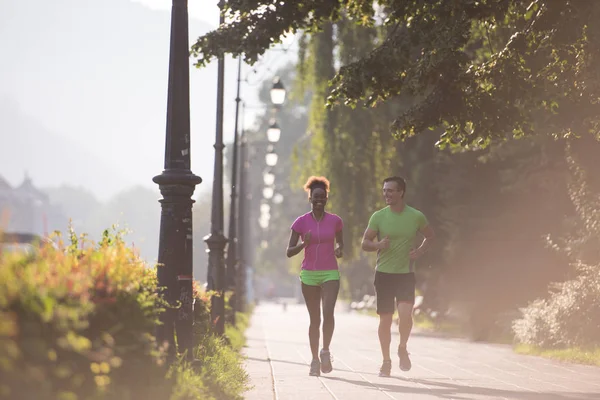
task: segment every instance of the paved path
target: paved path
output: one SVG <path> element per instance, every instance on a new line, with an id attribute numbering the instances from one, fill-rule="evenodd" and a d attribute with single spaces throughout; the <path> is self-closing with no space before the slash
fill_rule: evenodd
<path id="1" fill-rule="evenodd" d="M 254 387 L 244 397 L 249 400 L 328 399 L 352 400 L 407 399 L 425 400 L 442 399 L 469 400 L 475 399 L 578 400 L 600 400 L 600 368 L 556 362 L 540 358 L 514 354 L 508 346 L 470 343 L 462 340 L 436 338 L 415 332 L 408 345 L 414 367 L 407 374 L 399 370 L 396 357 L 393 363 L 392 378 L 381 378 L 377 375 L 381 360 L 377 336 L 377 318 L 341 310 L 336 312 L 336 327 L 331 348 L 334 359 L 334 372 L 318 377 L 308 377 L 310 357 L 307 334 L 309 317 L 303 305 L 289 305 L 286 312 L 281 305 L 265 303 L 256 308 L 247 334 L 246 367 Z M 392 349 L 398 346 L 398 333 L 392 338 Z"/>

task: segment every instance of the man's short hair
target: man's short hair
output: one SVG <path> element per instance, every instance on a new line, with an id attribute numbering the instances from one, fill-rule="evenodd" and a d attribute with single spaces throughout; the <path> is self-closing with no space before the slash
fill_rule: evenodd
<path id="1" fill-rule="evenodd" d="M 396 182 L 398 187 L 398 190 L 401 191 L 405 192 L 406 190 L 406 184 L 405 179 L 399 176 L 390 176 L 392 177 L 388 177 L 383 180 L 383 185 L 387 182 Z"/>

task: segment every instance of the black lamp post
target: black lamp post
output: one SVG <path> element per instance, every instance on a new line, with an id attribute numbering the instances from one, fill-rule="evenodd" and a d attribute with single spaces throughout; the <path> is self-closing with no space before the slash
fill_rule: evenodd
<path id="1" fill-rule="evenodd" d="M 223 195 L 223 123 L 224 77 L 224 57 L 222 54 L 218 59 L 217 94 L 217 107 L 214 169 L 212 196 L 211 233 L 204 238 L 208 248 L 209 258 L 208 262 L 207 285 L 208 289 L 218 291 L 217 295 L 211 297 L 211 319 L 215 325 L 215 332 L 219 335 L 223 335 L 225 326 L 225 306 L 224 299 L 226 284 L 224 253 L 227 243 L 227 239 L 224 234 Z M 220 14 L 220 26 L 225 22 L 223 8 L 226 3 L 222 0 L 219 2 Z"/>
<path id="2" fill-rule="evenodd" d="M 238 187 L 237 189 L 238 171 L 238 135 L 238 124 L 239 108 L 241 99 L 240 96 L 242 57 L 240 55 L 238 60 L 237 85 L 234 134 L 232 160 L 231 191 L 230 209 L 229 220 L 229 241 L 227 249 L 227 257 L 226 261 L 227 267 L 226 272 L 228 288 L 235 288 L 236 284 L 236 274 L 238 261 L 238 235 L 237 228 L 238 222 L 237 201 Z M 233 323 L 235 323 L 235 311 L 239 309 L 238 303 L 241 299 L 238 290 L 234 290 L 231 300 L 233 311 Z"/>
<path id="3" fill-rule="evenodd" d="M 235 281 L 235 295 L 236 293 L 235 311 L 244 312 L 246 309 L 246 299 L 247 263 L 249 259 L 247 254 L 248 250 L 248 246 L 247 239 L 249 236 L 247 232 L 248 227 L 246 211 L 249 201 L 247 190 L 247 177 L 249 166 L 247 158 L 247 139 L 244 127 L 242 122 L 241 140 L 240 149 L 240 169 L 239 203 L 237 220 L 238 222 L 238 233 L 241 239 L 238 244 L 239 261 Z M 244 121 L 244 109 L 242 112 L 242 121 Z"/>
<path id="4" fill-rule="evenodd" d="M 236 106 L 232 175 L 231 200 L 229 231 L 230 240 L 229 241 L 227 258 L 228 264 L 228 283 L 235 285 L 234 296 L 234 311 L 244 311 L 246 303 L 246 287 L 248 254 L 249 248 L 247 241 L 249 237 L 246 210 L 249 200 L 247 190 L 247 179 L 249 164 L 247 157 L 247 139 L 244 128 L 242 127 L 240 158 L 241 168 L 238 168 L 238 122 L 240 98 L 241 70 L 241 56 L 238 63 L 238 72 Z M 270 93 L 271 102 L 276 108 L 281 106 L 285 101 L 286 91 L 280 79 L 275 77 Z M 280 139 L 281 129 L 273 118 L 270 122 L 267 132 L 268 142 L 275 143 Z M 237 173 L 240 174 L 239 192 L 237 185 Z M 235 203 L 239 199 L 238 205 Z"/>
<path id="5" fill-rule="evenodd" d="M 162 195 L 158 263 L 158 285 L 171 305 L 181 302 L 179 309 L 170 308 L 161 315 L 162 326 L 157 330 L 157 337 L 160 342 L 168 342 L 171 357 L 176 353 L 175 342 L 175 333 L 180 353 L 186 351 L 189 359 L 193 358 L 193 298 L 192 287 L 193 275 L 192 252 L 193 246 L 192 211 L 194 187 L 201 182 L 201 178 L 193 174 L 190 168 L 190 117 L 189 94 L 189 56 L 187 0 L 173 0 L 172 5 L 169 70 L 167 113 L 166 140 L 164 171 L 159 175 L 152 180 L 158 185 Z"/>

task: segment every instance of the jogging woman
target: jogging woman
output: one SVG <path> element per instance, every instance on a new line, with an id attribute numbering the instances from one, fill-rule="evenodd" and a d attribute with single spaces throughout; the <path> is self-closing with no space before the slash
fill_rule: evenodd
<path id="1" fill-rule="evenodd" d="M 320 372 L 327 373 L 332 372 L 332 357 L 330 351 L 330 345 L 334 329 L 334 310 L 340 286 L 340 275 L 336 258 L 342 257 L 343 251 L 343 221 L 339 216 L 325 211 L 330 183 L 325 177 L 319 177 L 311 176 L 303 187 L 307 191 L 311 211 L 298 217 L 291 226 L 291 233 L 287 250 L 287 257 L 292 257 L 304 250 L 304 256 L 300 273 L 300 278 L 303 296 L 308 310 L 310 319 L 309 334 L 309 341 L 312 354 L 312 359 L 309 375 L 314 376 L 319 376 Z M 321 303 L 323 308 L 323 348 L 318 352 L 320 336 L 321 312 Z"/>

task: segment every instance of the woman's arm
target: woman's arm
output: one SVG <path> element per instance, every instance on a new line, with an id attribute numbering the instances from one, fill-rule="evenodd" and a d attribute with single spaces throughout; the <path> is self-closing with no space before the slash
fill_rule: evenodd
<path id="1" fill-rule="evenodd" d="M 343 237 L 343 230 L 341 230 L 336 233 L 335 241 L 336 240 L 337 245 L 335 250 L 335 254 L 337 258 L 341 258 L 343 255 L 344 242 Z"/>
<path id="2" fill-rule="evenodd" d="M 300 236 L 298 232 L 296 232 L 292 228 L 289 241 L 286 253 L 287 257 L 290 258 L 296 255 L 304 249 L 308 244 L 310 240 L 311 234 L 309 231 L 304 237 L 304 241 L 298 244 Z"/>

